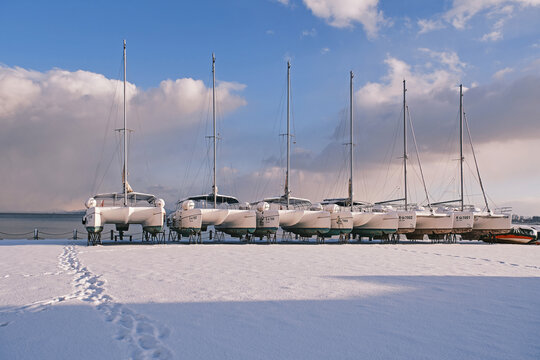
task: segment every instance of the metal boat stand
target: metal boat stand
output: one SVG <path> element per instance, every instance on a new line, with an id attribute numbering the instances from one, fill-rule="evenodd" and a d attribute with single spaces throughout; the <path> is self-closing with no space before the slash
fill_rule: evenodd
<path id="1" fill-rule="evenodd" d="M 94 246 L 98 244 L 102 245 L 101 236 L 101 232 L 94 233 L 90 232 L 88 234 L 87 246 L 91 246 L 90 245 Z"/>

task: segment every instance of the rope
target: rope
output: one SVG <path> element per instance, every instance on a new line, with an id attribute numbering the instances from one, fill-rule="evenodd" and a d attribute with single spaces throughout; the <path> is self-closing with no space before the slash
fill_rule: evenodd
<path id="1" fill-rule="evenodd" d="M 392 138 L 392 147 L 386 147 L 386 151 L 382 161 L 387 165 L 385 177 L 382 186 L 378 187 L 377 191 L 372 199 L 367 199 L 370 200 L 380 198 L 382 198 L 386 192 L 386 188 L 389 178 L 393 178 L 393 176 L 389 177 L 390 169 L 392 165 L 392 160 L 394 157 L 397 140 L 397 134 L 400 128 L 402 111 L 400 113 L 397 124 L 394 128 L 394 132 Z M 375 184 L 381 184 L 380 177 L 382 172 L 378 171 L 376 177 Z M 387 197 L 391 199 L 393 194 L 398 188 L 394 188 L 391 193 Z M 403 174 L 403 169 L 404 168 L 400 167 L 401 174 Z"/>
<path id="2" fill-rule="evenodd" d="M 111 120 L 113 108 L 118 105 L 116 102 L 116 98 L 118 87 L 119 82 L 116 81 L 110 86 L 114 88 L 114 92 L 113 96 L 109 110 L 109 114 L 107 118 L 107 122 L 105 127 L 103 136 L 100 156 L 96 168 L 93 182 L 92 183 L 92 192 L 91 196 L 96 192 L 97 192 L 103 181 L 103 178 L 96 187 L 96 183 L 100 169 L 101 164 L 104 156 L 104 152 L 106 147 L 107 137 Z M 122 71 L 123 65 L 123 57 L 120 62 L 120 66 L 117 74 L 117 78 L 119 78 Z M 104 178 L 107 173 L 110 166 L 110 161 L 103 176 Z"/>
<path id="3" fill-rule="evenodd" d="M 407 109 L 407 113 L 409 120 L 409 122 L 413 139 L 415 146 L 417 158 L 418 163 L 421 176 L 425 194 L 430 210 L 432 210 L 431 204 L 429 200 L 429 197 L 425 182 L 425 180 L 422 169 L 417 144 L 414 130 L 411 117 L 409 111 L 408 106 Z"/>
<path id="4" fill-rule="evenodd" d="M 41 231 L 38 230 L 38 234 L 42 234 L 52 236 L 59 236 L 71 234 L 74 232 L 72 231 L 71 231 L 63 233 L 49 233 Z"/>
<path id="5" fill-rule="evenodd" d="M 475 164 L 479 182 L 483 195 L 486 207 L 488 212 L 490 212 L 490 210 L 486 194 L 483 186 L 477 161 L 475 154 L 474 148 L 470 131 L 467 118 L 464 112 L 464 118 L 468 136 L 471 147 L 473 157 Z"/>
<path id="6" fill-rule="evenodd" d="M 8 236 L 22 236 L 29 235 L 34 233 L 34 231 L 29 231 L 31 232 L 23 233 L 10 233 L 0 232 L 0 234 Z"/>

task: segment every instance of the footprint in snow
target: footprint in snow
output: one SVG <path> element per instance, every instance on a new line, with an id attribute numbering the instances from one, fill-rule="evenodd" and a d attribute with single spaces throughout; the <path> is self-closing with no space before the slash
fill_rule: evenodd
<path id="1" fill-rule="evenodd" d="M 79 300 L 92 302 L 97 310 L 103 315 L 106 322 L 115 324 L 119 327 L 115 338 L 120 341 L 127 342 L 132 359 L 158 359 L 167 360 L 173 358 L 171 351 L 167 349 L 161 341 L 169 336 L 170 332 L 168 328 L 155 323 L 145 316 L 137 313 L 121 304 L 113 302 L 113 298 L 106 294 L 105 281 L 80 264 L 77 256 L 77 252 L 73 246 L 65 247 L 59 259 L 59 265 L 67 270 L 71 270 L 75 276 L 74 283 L 75 295 Z"/>

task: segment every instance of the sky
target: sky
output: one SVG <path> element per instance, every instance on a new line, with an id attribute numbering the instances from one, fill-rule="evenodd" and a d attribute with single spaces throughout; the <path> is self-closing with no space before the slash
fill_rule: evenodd
<path id="1" fill-rule="evenodd" d="M 347 197 L 349 118 L 349 72 L 354 71 L 354 193 L 357 200 L 379 201 L 402 197 L 403 191 L 403 93 L 403 79 L 407 85 L 407 104 L 418 150 L 414 148 L 413 133 L 408 131 L 409 195 L 413 202 L 425 203 L 418 158 L 424 174 L 430 202 L 459 198 L 459 83 L 464 85 L 464 107 L 481 176 L 492 208 L 511 206 L 517 215 L 540 215 L 539 159 L 540 141 L 540 0 L 387 1 L 383 0 L 257 0 L 177 2 L 107 1 L 4 1 L 0 2 L 0 168 L 0 211 L 54 211 L 83 209 L 86 199 L 96 193 L 122 190 L 121 140 L 115 129 L 122 127 L 122 41 L 127 41 L 127 116 L 129 129 L 129 183 L 135 191 L 152 193 L 166 200 L 166 208 L 173 209 L 178 199 L 211 191 L 212 148 L 208 137 L 212 132 L 212 52 L 216 57 L 218 149 L 218 192 L 251 202 L 283 194 L 286 115 L 286 62 L 291 61 L 291 116 L 293 135 L 290 188 L 293 195 L 319 201 L 326 197 Z M 484 204 L 469 140 L 465 130 L 464 163 L 465 201 L 484 208 Z"/>

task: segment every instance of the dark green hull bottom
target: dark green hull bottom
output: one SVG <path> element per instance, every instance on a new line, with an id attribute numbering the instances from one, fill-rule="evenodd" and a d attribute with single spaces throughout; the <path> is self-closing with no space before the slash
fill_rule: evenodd
<path id="1" fill-rule="evenodd" d="M 330 230 L 330 228 L 303 228 L 285 227 L 281 227 L 286 231 L 291 232 L 302 237 L 311 237 L 315 235 L 322 235 L 320 236 L 327 234 Z"/>
<path id="2" fill-rule="evenodd" d="M 201 232 L 201 228 L 184 228 L 180 229 L 174 229 L 172 230 L 178 233 L 178 234 L 182 236 L 187 237 L 197 234 Z"/>
<path id="3" fill-rule="evenodd" d="M 355 235 L 357 235 L 367 237 L 372 237 L 388 235 L 395 234 L 397 231 L 397 229 L 365 229 L 360 228 L 356 229 L 353 229 L 351 233 Z"/>
<path id="4" fill-rule="evenodd" d="M 279 227 L 269 227 L 267 228 L 257 228 L 253 234 L 254 237 L 261 237 L 266 236 L 270 234 L 274 234 L 277 232 L 278 228 Z"/>
<path id="5" fill-rule="evenodd" d="M 219 231 L 223 232 L 233 237 L 241 237 L 247 235 L 252 234 L 257 230 L 254 228 L 223 228 L 216 226 L 216 230 Z"/>
<path id="6" fill-rule="evenodd" d="M 147 227 L 143 227 L 143 231 L 147 232 L 151 234 L 155 234 L 163 232 L 163 226 L 149 226 Z"/>
<path id="7" fill-rule="evenodd" d="M 325 236 L 323 237 L 328 237 L 340 235 L 348 234 L 353 230 L 351 229 L 330 229 L 328 232 L 323 234 Z"/>
<path id="8" fill-rule="evenodd" d="M 90 233 L 99 233 L 103 231 L 103 227 L 101 226 L 97 226 L 99 227 L 86 227 L 87 232 Z"/>

